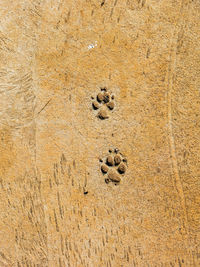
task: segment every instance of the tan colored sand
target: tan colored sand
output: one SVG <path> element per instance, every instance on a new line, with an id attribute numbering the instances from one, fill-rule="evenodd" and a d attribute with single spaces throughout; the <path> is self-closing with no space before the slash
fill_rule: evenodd
<path id="1" fill-rule="evenodd" d="M 135 267 L 200 266 L 199 230 L 200 214 L 200 166 L 199 162 L 200 138 L 200 0 L 81 0 L 43 0 L 0 0 L 0 7 L 0 209 L 0 267 L 47 267 Z M 118 185 L 105 182 L 106 175 L 102 175 L 100 158 L 105 159 L 109 153 L 109 149 L 118 149 L 127 161 L 126 171 Z M 113 96 L 114 108 L 110 109 L 104 104 L 108 118 L 102 121 L 98 117 L 99 109 L 94 110 L 92 103 L 103 87 Z"/>

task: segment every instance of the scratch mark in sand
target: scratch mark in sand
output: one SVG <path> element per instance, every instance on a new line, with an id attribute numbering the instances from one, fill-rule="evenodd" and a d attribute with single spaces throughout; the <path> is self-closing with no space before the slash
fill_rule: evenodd
<path id="1" fill-rule="evenodd" d="M 37 114 L 38 115 L 44 110 L 49 103 L 50 103 L 51 99 L 47 101 L 47 102 L 43 107 Z"/>
<path id="2" fill-rule="evenodd" d="M 180 18 L 181 18 L 182 11 L 183 7 L 183 2 L 182 0 L 177 22 L 175 26 L 175 30 L 174 30 L 171 42 L 170 61 L 167 74 L 167 78 L 168 98 L 167 102 L 168 112 L 168 118 L 169 134 L 169 138 L 170 152 L 172 160 L 172 163 L 174 175 L 174 181 L 177 192 L 179 196 L 181 205 L 183 212 L 183 226 L 187 236 L 188 236 L 188 220 L 186 206 L 184 193 L 182 184 L 179 172 L 177 158 L 176 153 L 176 149 L 173 130 L 172 124 L 172 101 L 173 79 L 173 73 L 175 72 L 176 64 L 177 41 L 177 38 L 179 30 L 179 24 L 181 24 Z"/>

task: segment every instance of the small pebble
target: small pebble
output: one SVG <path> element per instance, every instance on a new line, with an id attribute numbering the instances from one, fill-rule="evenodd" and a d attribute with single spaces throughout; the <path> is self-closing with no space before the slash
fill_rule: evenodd
<path id="1" fill-rule="evenodd" d="M 113 166 L 114 165 L 114 161 L 112 156 L 109 155 L 107 158 L 106 162 L 108 166 Z"/>
<path id="2" fill-rule="evenodd" d="M 95 110 L 99 109 L 100 106 L 98 102 L 96 101 L 95 100 L 92 104 L 92 105 Z"/>
<path id="3" fill-rule="evenodd" d="M 103 164 L 101 167 L 101 170 L 104 174 L 108 172 L 109 168 L 107 165 Z"/>
<path id="4" fill-rule="evenodd" d="M 125 164 L 121 162 L 118 168 L 118 172 L 121 174 L 122 174 L 126 172 L 126 168 Z"/>
<path id="5" fill-rule="evenodd" d="M 107 107 L 111 110 L 115 109 L 114 108 L 114 102 L 112 101 L 107 103 Z"/>
<path id="6" fill-rule="evenodd" d="M 108 175 L 108 178 L 113 182 L 117 182 L 118 184 L 121 180 L 121 179 L 117 173 L 113 171 L 110 171 Z"/>
<path id="7" fill-rule="evenodd" d="M 109 118 L 108 117 L 106 110 L 102 109 L 101 109 L 98 114 L 98 117 L 102 120 Z"/>
<path id="8" fill-rule="evenodd" d="M 121 159 L 120 155 L 115 155 L 114 157 L 114 161 L 116 166 L 120 164 L 121 160 Z"/>
<path id="9" fill-rule="evenodd" d="M 104 95 L 102 93 L 98 93 L 97 97 L 97 101 L 100 102 L 102 102 L 104 99 Z"/>

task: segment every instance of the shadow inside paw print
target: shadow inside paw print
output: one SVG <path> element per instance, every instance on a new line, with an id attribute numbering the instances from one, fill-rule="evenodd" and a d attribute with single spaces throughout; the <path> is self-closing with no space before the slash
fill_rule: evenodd
<path id="1" fill-rule="evenodd" d="M 110 150 L 109 151 L 110 154 L 104 159 L 105 160 L 100 159 L 100 162 L 102 162 L 101 167 L 101 171 L 103 175 L 106 175 L 105 182 L 107 183 L 112 182 L 116 185 L 120 183 L 122 177 L 125 173 L 127 168 L 127 161 L 120 152 L 116 149 L 114 151 Z"/>
<path id="2" fill-rule="evenodd" d="M 107 90 L 107 88 L 101 88 L 101 91 L 97 94 L 96 99 L 97 100 L 94 100 L 93 96 L 92 98 L 94 101 L 92 102 L 92 106 L 94 110 L 99 110 L 97 116 L 98 118 L 102 120 L 110 118 L 109 117 L 108 113 L 109 109 L 110 111 L 114 109 L 115 104 L 113 100 L 114 100 L 114 96 L 110 94 Z"/>

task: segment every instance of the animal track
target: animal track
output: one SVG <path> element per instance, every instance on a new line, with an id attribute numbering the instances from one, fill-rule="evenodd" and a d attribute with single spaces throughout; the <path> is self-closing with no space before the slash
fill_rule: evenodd
<path id="1" fill-rule="evenodd" d="M 94 110 L 99 110 L 97 114 L 97 117 L 102 120 L 110 118 L 109 117 L 108 113 L 109 109 L 110 111 L 114 109 L 115 104 L 113 100 L 114 100 L 114 96 L 109 92 L 108 93 L 106 86 L 105 88 L 101 88 L 101 91 L 97 94 L 96 99 L 96 101 L 93 96 L 92 99 L 93 99 L 92 106 Z"/>
<path id="2" fill-rule="evenodd" d="M 120 183 L 122 177 L 125 173 L 127 168 L 127 161 L 124 157 L 118 150 L 118 149 L 113 150 L 115 151 L 109 150 L 109 154 L 110 153 L 104 160 L 100 159 L 101 165 L 101 171 L 103 175 L 106 175 L 105 182 L 107 183 L 112 182 L 116 185 Z"/>

